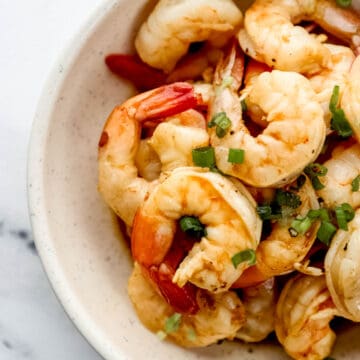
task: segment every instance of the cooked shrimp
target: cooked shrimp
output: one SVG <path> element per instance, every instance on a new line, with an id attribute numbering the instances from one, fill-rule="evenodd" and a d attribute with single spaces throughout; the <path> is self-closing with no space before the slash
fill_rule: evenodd
<path id="1" fill-rule="evenodd" d="M 346 41 L 355 47 L 360 45 L 360 18 L 351 11 L 337 6 L 334 1 L 326 0 L 311 0 L 307 1 L 293 0 L 256 0 L 245 14 L 244 27 L 239 33 L 239 41 L 245 52 L 255 59 L 279 70 L 290 71 L 312 74 L 331 65 L 331 56 L 329 51 L 322 43 L 327 37 L 310 35 L 303 27 L 292 25 L 304 20 L 310 20 L 315 22 L 330 33 Z"/>
<path id="2" fill-rule="evenodd" d="M 160 266 L 171 246 L 176 229 L 176 222 L 185 215 L 197 217 L 204 226 L 206 232 L 199 242 L 196 242 L 185 258 L 178 267 L 172 280 L 181 288 L 188 282 L 201 288 L 216 292 L 225 292 L 248 266 L 248 262 L 242 262 L 236 268 L 232 262 L 232 257 L 239 252 L 250 249 L 255 250 L 260 238 L 261 228 L 261 222 L 255 210 L 255 202 L 244 187 L 236 186 L 230 181 L 221 175 L 197 168 L 179 168 L 171 172 L 165 180 L 151 193 L 149 197 L 139 209 L 135 218 L 132 236 L 132 252 L 134 259 L 147 268 L 154 266 Z"/>
<path id="3" fill-rule="evenodd" d="M 342 203 L 349 203 L 354 208 L 360 207 L 360 191 L 353 191 L 352 187 L 352 183 L 360 174 L 360 144 L 356 143 L 352 145 L 349 143 L 336 146 L 332 153 L 332 157 L 323 164 L 328 170 L 326 175 L 320 179 L 324 186 L 324 188 L 318 191 L 318 195 L 323 199 L 326 206 L 332 208 Z"/>
<path id="4" fill-rule="evenodd" d="M 355 58 L 353 51 L 348 47 L 330 44 L 324 44 L 325 47 L 330 50 L 331 56 L 331 66 L 323 70 L 319 73 L 309 78 L 311 84 L 316 94 L 316 98 L 321 105 L 324 111 L 325 120 L 327 125 L 327 128 L 330 129 L 330 122 L 332 115 L 329 109 L 329 105 L 333 90 L 336 85 L 340 87 L 340 97 L 343 92 L 348 81 L 349 73 L 352 64 Z M 359 75 L 360 77 L 360 70 Z"/>
<path id="5" fill-rule="evenodd" d="M 290 235 L 289 229 L 293 220 L 297 217 L 304 218 L 310 209 L 318 209 L 319 205 L 316 194 L 309 179 L 307 177 L 304 185 L 299 189 L 297 194 L 302 203 L 298 208 L 294 209 L 292 214 L 275 223 L 269 236 L 262 240 L 256 250 L 256 265 L 246 270 L 238 280 L 232 286 L 237 288 L 251 286 L 274 276 L 285 274 L 295 270 L 295 265 L 306 257 L 316 238 L 317 231 L 319 227 L 319 222 L 314 222 L 306 233 L 295 236 Z M 293 184 L 286 189 L 291 189 Z"/>
<path id="6" fill-rule="evenodd" d="M 138 175 L 148 181 L 153 181 L 159 178 L 161 172 L 161 168 L 162 164 L 158 155 L 153 148 L 149 145 L 149 139 L 143 139 L 139 142 L 139 146 L 135 156 L 135 165 L 138 171 Z"/>
<path id="7" fill-rule="evenodd" d="M 244 308 L 241 301 L 235 293 L 230 291 L 218 294 L 212 294 L 202 290 L 198 290 L 197 297 L 200 309 L 196 315 L 182 315 L 180 319 L 180 323 L 179 327 L 176 331 L 168 332 L 167 337 L 178 344 L 185 347 L 201 347 L 209 345 L 223 339 L 233 339 L 238 331 L 245 321 Z M 160 331 L 164 331 L 166 320 L 174 314 L 174 310 L 171 307 L 157 292 L 147 279 L 142 274 L 139 266 L 135 263 L 134 269 L 128 283 L 128 293 L 138 316 L 142 323 L 150 330 L 155 333 Z"/>
<path id="8" fill-rule="evenodd" d="M 135 162 L 135 156 L 138 149 L 140 138 L 141 124 L 145 122 L 160 119 L 186 110 L 195 106 L 197 102 L 197 98 L 192 86 L 186 83 L 175 83 L 143 93 L 131 98 L 121 105 L 116 107 L 109 117 L 104 127 L 99 143 L 99 190 L 107 203 L 127 225 L 131 226 L 137 208 L 148 195 L 155 183 L 139 177 Z"/>
<path id="9" fill-rule="evenodd" d="M 160 0 L 155 7 L 146 21 L 141 27 L 135 41 L 136 48 L 142 60 L 146 63 L 156 68 L 169 72 L 173 69 L 180 58 L 187 53 L 189 47 L 192 42 L 198 42 L 207 40 L 215 46 L 223 46 L 231 36 L 233 36 L 242 22 L 242 14 L 232 0 L 214 0 L 210 2 L 206 0 L 199 0 L 195 2 L 190 0 Z"/>
<path id="10" fill-rule="evenodd" d="M 348 225 L 348 231 L 342 230 L 338 230 L 333 239 L 325 258 L 325 271 L 327 284 L 333 300 L 339 312 L 339 315 L 356 322 L 360 322 L 360 208 L 355 213 L 354 219 Z"/>
<path id="11" fill-rule="evenodd" d="M 272 278 L 259 285 L 243 289 L 241 298 L 245 308 L 246 322 L 237 333 L 235 337 L 248 342 L 259 342 L 266 338 L 274 329 L 274 321 L 276 301 L 276 297 L 275 280 Z"/>
<path id="12" fill-rule="evenodd" d="M 350 75 L 348 83 L 345 87 L 341 101 L 341 106 L 343 109 L 352 129 L 357 140 L 360 141 L 360 55 L 358 55 L 351 68 Z"/>
<path id="13" fill-rule="evenodd" d="M 277 187 L 282 186 L 290 182 L 301 173 L 305 166 L 314 161 L 320 152 L 324 143 L 326 128 L 321 107 L 315 99 L 315 94 L 308 80 L 300 74 L 289 72 L 275 71 L 261 73 L 253 82 L 246 98 L 246 102 L 249 106 L 256 105 L 263 111 L 267 126 L 259 136 L 253 138 L 242 119 L 241 105 L 236 93 L 239 85 L 236 80 L 229 86 L 218 91 L 210 111 L 211 116 L 224 112 L 231 123 L 229 130 L 222 138 L 218 137 L 214 128 L 210 129 L 210 141 L 215 150 L 217 167 L 223 172 L 238 178 L 250 185 L 258 187 Z M 220 79 L 226 77 L 233 65 L 237 54 L 232 50 L 224 67 L 220 66 L 217 70 Z M 243 163 L 235 164 L 228 161 L 228 155 L 231 148 L 244 150 L 245 156 Z"/>
<path id="14" fill-rule="evenodd" d="M 296 360 L 302 359 L 313 360 L 321 360 L 329 355 L 335 340 L 335 334 L 330 328 L 329 323 L 337 313 L 327 288 L 324 276 L 316 277 L 298 275 L 288 281 L 281 293 L 276 307 L 275 328 L 277 337 L 287 353 Z"/>

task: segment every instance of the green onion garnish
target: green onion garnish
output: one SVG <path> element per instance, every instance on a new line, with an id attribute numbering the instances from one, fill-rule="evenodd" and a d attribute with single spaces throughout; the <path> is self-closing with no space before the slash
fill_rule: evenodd
<path id="1" fill-rule="evenodd" d="M 219 112 L 213 116 L 211 120 L 208 124 L 208 127 L 211 128 L 215 126 L 216 126 L 216 135 L 220 138 L 224 137 L 227 133 L 232 124 L 230 119 L 227 116 L 225 112 Z"/>
<path id="2" fill-rule="evenodd" d="M 247 106 L 246 101 L 247 100 L 243 99 L 240 104 L 241 104 L 242 112 L 246 112 L 247 110 Z"/>
<path id="3" fill-rule="evenodd" d="M 335 214 L 339 228 L 347 231 L 348 229 L 347 223 L 353 219 L 355 215 L 355 212 L 353 208 L 348 203 L 344 203 L 335 208 Z"/>
<path id="4" fill-rule="evenodd" d="M 302 202 L 301 201 L 300 197 L 296 194 L 292 192 L 279 189 L 276 191 L 275 200 L 279 206 L 284 206 L 289 207 L 293 209 L 294 209 L 300 206 Z"/>
<path id="5" fill-rule="evenodd" d="M 179 328 L 181 323 L 181 319 L 182 315 L 179 313 L 174 313 L 173 315 L 166 319 L 164 330 L 166 334 L 173 333 L 171 332 L 176 332 Z"/>
<path id="6" fill-rule="evenodd" d="M 304 235 L 310 228 L 312 226 L 314 219 L 309 218 L 311 217 L 306 216 L 305 218 L 299 219 L 294 219 L 291 224 L 289 231 L 292 229 L 296 231 L 298 235 L 299 234 Z"/>
<path id="7" fill-rule="evenodd" d="M 312 218 L 310 219 L 315 219 L 319 218 L 323 221 L 330 221 L 330 218 L 328 210 L 325 208 L 321 208 L 319 209 L 313 209 L 308 211 L 307 217 Z"/>
<path id="8" fill-rule="evenodd" d="M 262 220 L 270 220 L 279 219 L 282 217 L 281 213 L 274 213 L 272 207 L 269 205 L 258 205 L 256 209 L 257 212 L 259 216 Z"/>
<path id="9" fill-rule="evenodd" d="M 336 0 L 336 4 L 341 7 L 345 8 L 351 6 L 352 2 L 352 0 Z"/>
<path id="10" fill-rule="evenodd" d="M 231 148 L 229 149 L 228 158 L 228 162 L 238 164 L 240 164 L 244 162 L 245 152 L 243 149 L 235 149 Z"/>
<path id="11" fill-rule="evenodd" d="M 328 246 L 330 245 L 331 240 L 335 233 L 337 229 L 336 228 L 332 223 L 327 221 L 322 221 L 319 229 L 317 233 L 317 238 L 322 242 Z"/>
<path id="12" fill-rule="evenodd" d="M 353 193 L 354 192 L 359 191 L 360 185 L 360 175 L 359 175 L 353 179 L 351 184 L 352 188 Z"/>
<path id="13" fill-rule="evenodd" d="M 206 236 L 206 231 L 205 227 L 198 219 L 198 218 L 190 216 L 183 216 L 179 221 L 180 227 L 182 231 L 196 238 L 202 238 L 200 237 Z"/>
<path id="14" fill-rule="evenodd" d="M 193 342 L 197 339 L 197 335 L 194 329 L 193 328 L 189 328 L 187 332 L 187 336 L 188 340 L 192 341 Z"/>
<path id="15" fill-rule="evenodd" d="M 327 172 L 327 168 L 326 167 L 322 165 L 317 163 L 312 163 L 314 164 L 309 164 L 304 170 L 304 171 L 309 177 L 312 183 L 312 185 L 315 190 L 319 190 L 323 188 L 324 188 L 324 186 L 321 182 L 318 177 L 326 176 Z"/>
<path id="16" fill-rule="evenodd" d="M 345 115 L 344 111 L 340 108 L 338 108 L 339 98 L 339 93 L 340 89 L 338 85 L 334 86 L 332 95 L 330 100 L 329 109 L 332 114 L 331 124 L 331 128 L 337 132 L 339 136 L 343 137 L 347 137 L 351 136 L 353 132 Z"/>
<path id="17" fill-rule="evenodd" d="M 246 249 L 234 255 L 231 259 L 232 262 L 234 267 L 237 268 L 240 263 L 247 262 L 249 266 L 255 265 L 256 261 L 256 254 L 254 250 L 250 249 Z"/>
<path id="18" fill-rule="evenodd" d="M 210 168 L 215 166 L 215 152 L 213 147 L 200 147 L 202 148 L 197 148 L 192 150 L 192 158 L 194 165 L 201 167 L 206 167 Z"/>

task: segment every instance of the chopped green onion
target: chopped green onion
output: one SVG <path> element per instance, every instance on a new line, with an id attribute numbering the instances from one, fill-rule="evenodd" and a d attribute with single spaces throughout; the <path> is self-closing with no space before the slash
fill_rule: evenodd
<path id="1" fill-rule="evenodd" d="M 358 176 L 354 178 L 351 184 L 352 188 L 352 192 L 354 192 L 359 191 L 360 185 L 360 175 L 358 175 Z"/>
<path id="2" fill-rule="evenodd" d="M 181 323 L 181 319 L 182 315 L 179 313 L 174 313 L 173 315 L 166 319 L 165 326 L 165 328 L 164 329 L 166 334 L 173 333 L 171 332 L 176 332 L 179 328 Z"/>
<path id="3" fill-rule="evenodd" d="M 339 93 L 340 89 L 338 85 L 334 86 L 332 95 L 330 100 L 329 109 L 332 114 L 331 124 L 331 128 L 337 132 L 341 137 L 347 137 L 351 136 L 353 132 L 345 115 L 344 111 L 340 108 L 338 108 L 339 98 Z"/>
<path id="4" fill-rule="evenodd" d="M 272 207 L 269 205 L 261 205 L 257 206 L 256 210 L 259 216 L 262 220 L 268 220 L 279 219 L 282 217 L 281 213 L 274 213 Z"/>
<path id="5" fill-rule="evenodd" d="M 242 112 L 246 112 L 247 110 L 247 108 L 246 99 L 242 99 L 240 105 L 241 103 Z"/>
<path id="6" fill-rule="evenodd" d="M 317 238 L 322 242 L 328 246 L 330 245 L 331 240 L 335 233 L 337 229 L 336 228 L 332 223 L 327 221 L 323 221 L 321 224 L 319 229 L 317 233 Z"/>
<path id="7" fill-rule="evenodd" d="M 252 249 L 246 249 L 234 255 L 231 259 L 232 262 L 234 267 L 237 268 L 240 263 L 247 262 L 249 266 L 255 265 L 256 261 L 256 254 L 254 250 Z"/>
<path id="8" fill-rule="evenodd" d="M 208 124 L 208 127 L 211 128 L 215 126 L 216 126 L 216 135 L 220 138 L 224 137 L 227 133 L 232 124 L 230 119 L 227 116 L 225 112 L 219 112 L 213 116 L 211 120 Z"/>
<path id="9" fill-rule="evenodd" d="M 215 166 L 215 152 L 213 147 L 200 147 L 202 148 L 197 148 L 192 150 L 192 158 L 194 165 L 201 167 L 206 167 L 210 168 Z"/>
<path id="10" fill-rule="evenodd" d="M 162 330 L 160 330 L 156 333 L 157 336 L 160 340 L 164 340 L 167 336 L 166 332 Z"/>
<path id="11" fill-rule="evenodd" d="M 344 203 L 335 208 L 335 214 L 338 225 L 339 228 L 347 231 L 348 229 L 347 223 L 353 219 L 355 215 L 355 212 L 353 208 L 348 203 Z"/>
<path id="12" fill-rule="evenodd" d="M 310 177 L 320 176 L 325 176 L 327 173 L 328 169 L 324 166 L 318 163 L 312 163 L 307 166 L 304 171 Z"/>
<path id="13" fill-rule="evenodd" d="M 320 218 L 323 221 L 330 221 L 330 218 L 328 210 L 325 208 L 322 208 L 318 209 L 312 209 L 308 211 L 307 217 L 308 217 L 312 219 Z"/>
<path id="14" fill-rule="evenodd" d="M 245 152 L 243 149 L 235 149 L 231 148 L 229 149 L 228 158 L 228 162 L 238 164 L 240 164 L 244 162 Z"/>
<path id="15" fill-rule="evenodd" d="M 188 340 L 192 341 L 193 342 L 197 339 L 197 335 L 194 329 L 193 328 L 189 328 L 187 332 L 187 336 Z"/>
<path id="16" fill-rule="evenodd" d="M 312 185 L 315 191 L 316 190 L 320 190 L 324 188 L 326 186 L 322 183 L 321 183 L 320 179 L 318 177 L 315 177 L 311 178 Z"/>
<path id="17" fill-rule="evenodd" d="M 179 220 L 181 230 L 186 233 L 197 238 L 202 238 L 200 237 L 206 236 L 206 231 L 205 227 L 196 217 L 188 216 L 184 216 Z"/>
<path id="18" fill-rule="evenodd" d="M 314 220 L 306 216 L 305 218 L 301 219 L 294 219 L 291 224 L 290 229 L 294 229 L 297 233 L 303 235 L 309 230 L 312 225 Z"/>
<path id="19" fill-rule="evenodd" d="M 293 209 L 298 208 L 301 204 L 302 203 L 300 197 L 296 194 L 292 192 L 279 189 L 276 191 L 275 200 L 279 206 L 286 206 L 291 208 Z"/>
<path id="20" fill-rule="evenodd" d="M 336 0 L 336 4 L 341 7 L 345 8 L 351 6 L 352 2 L 352 0 Z"/>

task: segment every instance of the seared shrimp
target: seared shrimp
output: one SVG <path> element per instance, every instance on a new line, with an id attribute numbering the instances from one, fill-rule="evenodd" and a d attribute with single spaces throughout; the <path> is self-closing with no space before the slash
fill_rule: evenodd
<path id="1" fill-rule="evenodd" d="M 241 301 L 235 293 L 230 291 L 218 294 L 212 294 L 202 290 L 198 290 L 197 295 L 200 311 L 195 315 L 182 315 L 179 319 L 179 326 L 177 330 L 167 332 L 167 337 L 178 344 L 185 347 L 201 347 L 209 345 L 223 339 L 233 339 L 245 321 L 244 308 Z M 174 314 L 174 311 L 168 303 L 161 297 L 148 280 L 142 273 L 139 266 L 135 262 L 135 266 L 128 283 L 128 293 L 138 316 L 142 323 L 150 330 L 155 333 L 164 331 L 166 320 Z"/>
<path id="2" fill-rule="evenodd" d="M 296 360 L 302 359 L 313 360 L 321 360 L 329 355 L 335 340 L 335 334 L 330 328 L 329 323 L 337 313 L 327 288 L 324 276 L 316 277 L 298 275 L 288 281 L 281 293 L 276 308 L 275 329 L 277 337 L 287 353 Z"/>
<path id="3" fill-rule="evenodd" d="M 353 191 L 352 183 L 360 174 L 360 144 L 356 143 L 354 144 L 349 143 L 345 144 L 339 145 L 332 151 L 332 157 L 323 164 L 328 170 L 326 175 L 321 180 L 324 186 L 324 188 L 318 191 L 318 195 L 323 199 L 326 206 L 332 208 L 342 203 L 348 203 L 354 208 L 360 207 L 360 191 Z"/>
<path id="4" fill-rule="evenodd" d="M 325 258 L 325 271 L 327 284 L 333 300 L 339 312 L 339 315 L 356 322 L 360 322 L 360 209 L 358 209 L 353 220 L 348 225 L 348 231 L 338 230 L 333 239 Z"/>
<path id="5" fill-rule="evenodd" d="M 275 280 L 272 278 L 259 285 L 243 289 L 241 298 L 245 308 L 246 322 L 236 334 L 236 338 L 249 342 L 259 342 L 266 338 L 274 329 L 274 323 L 276 300 Z"/>
<path id="6" fill-rule="evenodd" d="M 301 201 L 301 205 L 295 209 L 293 214 L 275 223 L 269 236 L 260 242 L 256 250 L 257 264 L 246 270 L 238 280 L 232 286 L 237 288 L 251 286 L 274 276 L 285 274 L 295 270 L 295 265 L 300 262 L 305 258 L 316 239 L 317 231 L 319 227 L 319 222 L 315 221 L 306 233 L 295 236 L 291 236 L 289 229 L 293 220 L 298 216 L 303 219 L 311 209 L 318 209 L 319 205 L 316 194 L 309 179 L 307 177 L 303 186 L 299 189 L 297 194 Z"/>
<path id="7" fill-rule="evenodd" d="M 311 84 L 316 94 L 316 98 L 323 108 L 325 120 L 328 129 L 330 129 L 330 122 L 332 115 L 329 109 L 329 105 L 333 90 L 336 85 L 340 88 L 340 97 L 345 90 L 348 81 L 350 69 L 355 58 L 353 51 L 348 47 L 330 44 L 323 44 L 331 52 L 331 66 L 323 70 L 319 73 L 309 78 Z M 360 78 L 360 70 L 358 75 Z"/>
<path id="8" fill-rule="evenodd" d="M 206 0 L 198 0 L 195 2 L 191 0 L 160 0 L 155 7 L 146 21 L 141 27 L 135 41 L 135 46 L 142 60 L 146 63 L 156 68 L 169 72 L 173 69 L 180 58 L 187 53 L 189 47 L 192 42 L 198 42 L 207 40 L 214 45 L 221 46 L 235 33 L 242 22 L 242 14 L 232 0 L 213 0 L 210 2 Z"/>
<path id="9" fill-rule="evenodd" d="M 106 202 L 127 225 L 131 226 L 137 208 L 147 196 L 154 184 L 138 176 L 138 172 L 135 163 L 135 156 L 137 152 L 140 140 L 141 124 L 147 121 L 157 120 L 186 110 L 193 107 L 197 104 L 197 97 L 192 86 L 186 83 L 176 83 L 162 87 L 143 93 L 131 98 L 121 105 L 116 107 L 110 115 L 104 127 L 99 143 L 99 153 L 98 157 L 99 171 L 99 190 Z"/>
<path id="10" fill-rule="evenodd" d="M 354 133 L 354 134 L 358 141 L 360 141 L 360 55 L 358 55 L 356 59 L 352 65 L 350 73 L 349 81 L 347 85 L 344 90 L 341 102 L 341 107 L 342 107 Z"/>
<path id="11" fill-rule="evenodd" d="M 322 28 L 346 41 L 355 47 L 360 46 L 360 18 L 351 11 L 343 9 L 337 6 L 334 1 L 326 0 L 311 0 L 307 1 L 293 0 L 256 0 L 247 11 L 244 20 L 244 29 L 239 32 L 239 40 L 244 51 L 257 60 L 279 70 L 290 71 L 312 74 L 331 65 L 331 55 L 329 51 L 322 43 L 327 37 L 310 35 L 303 27 L 292 25 L 304 20 L 310 20 L 319 24 Z"/>
<path id="12" fill-rule="evenodd" d="M 200 241 L 195 243 L 185 258 L 178 267 L 171 281 L 182 287 L 189 282 L 201 288 L 214 292 L 222 292 L 228 290 L 232 284 L 249 265 L 246 260 L 235 267 L 232 262 L 232 257 L 239 252 L 246 250 L 255 250 L 259 242 L 261 230 L 261 222 L 255 210 L 255 203 L 246 189 L 239 184 L 235 187 L 232 182 L 221 175 L 196 168 L 178 168 L 173 171 L 150 195 L 136 214 L 132 236 L 132 252 L 134 259 L 146 268 L 154 266 L 160 266 L 171 246 L 175 234 L 177 221 L 184 216 L 192 216 L 198 218 L 205 228 L 205 232 Z"/>
<path id="13" fill-rule="evenodd" d="M 290 182 L 301 173 L 305 166 L 314 161 L 320 152 L 324 143 L 326 132 L 326 128 L 320 104 L 315 100 L 316 96 L 308 80 L 300 74 L 289 72 L 275 71 L 262 73 L 253 81 L 245 102 L 251 106 L 257 106 L 263 113 L 263 117 L 268 126 L 256 137 L 251 135 L 242 118 L 241 104 L 237 96 L 239 82 L 234 80 L 230 86 L 220 88 L 216 93 L 214 101 L 209 113 L 213 117 L 224 112 L 230 123 L 228 131 L 223 137 L 219 137 L 214 128 L 210 129 L 210 141 L 215 150 L 217 167 L 223 172 L 238 178 L 250 185 L 258 187 L 280 187 Z M 218 76 L 216 85 L 219 85 L 219 79 L 223 79 L 231 70 L 235 61 L 236 54 L 233 49 L 226 61 L 226 65 L 220 64 L 217 70 Z M 229 149 L 242 149 L 245 154 L 243 163 L 238 164 L 228 161 Z"/>

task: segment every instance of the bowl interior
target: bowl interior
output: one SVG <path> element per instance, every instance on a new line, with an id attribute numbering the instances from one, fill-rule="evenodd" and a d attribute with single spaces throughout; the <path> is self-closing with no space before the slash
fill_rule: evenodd
<path id="1" fill-rule="evenodd" d="M 34 126 L 29 169 L 30 208 L 37 245 L 48 274 L 56 292 L 68 313 L 83 334 L 106 359 L 139 359 L 145 356 L 152 359 L 212 359 L 216 358 L 239 359 L 286 359 L 287 357 L 279 347 L 269 342 L 259 345 L 237 343 L 225 343 L 198 350 L 186 350 L 160 340 L 142 326 L 135 313 L 127 295 L 127 280 L 132 268 L 132 264 L 128 247 L 112 214 L 97 193 L 97 144 L 104 121 L 114 106 L 130 96 L 134 90 L 129 84 L 113 76 L 104 65 L 104 55 L 113 52 L 132 53 L 134 33 L 155 1 L 111 1 L 107 3 L 75 38 L 67 54 L 58 65 L 45 91 Z M 360 352 L 360 328 L 345 328 L 339 337 L 334 355 L 346 359 L 355 359 Z"/>

